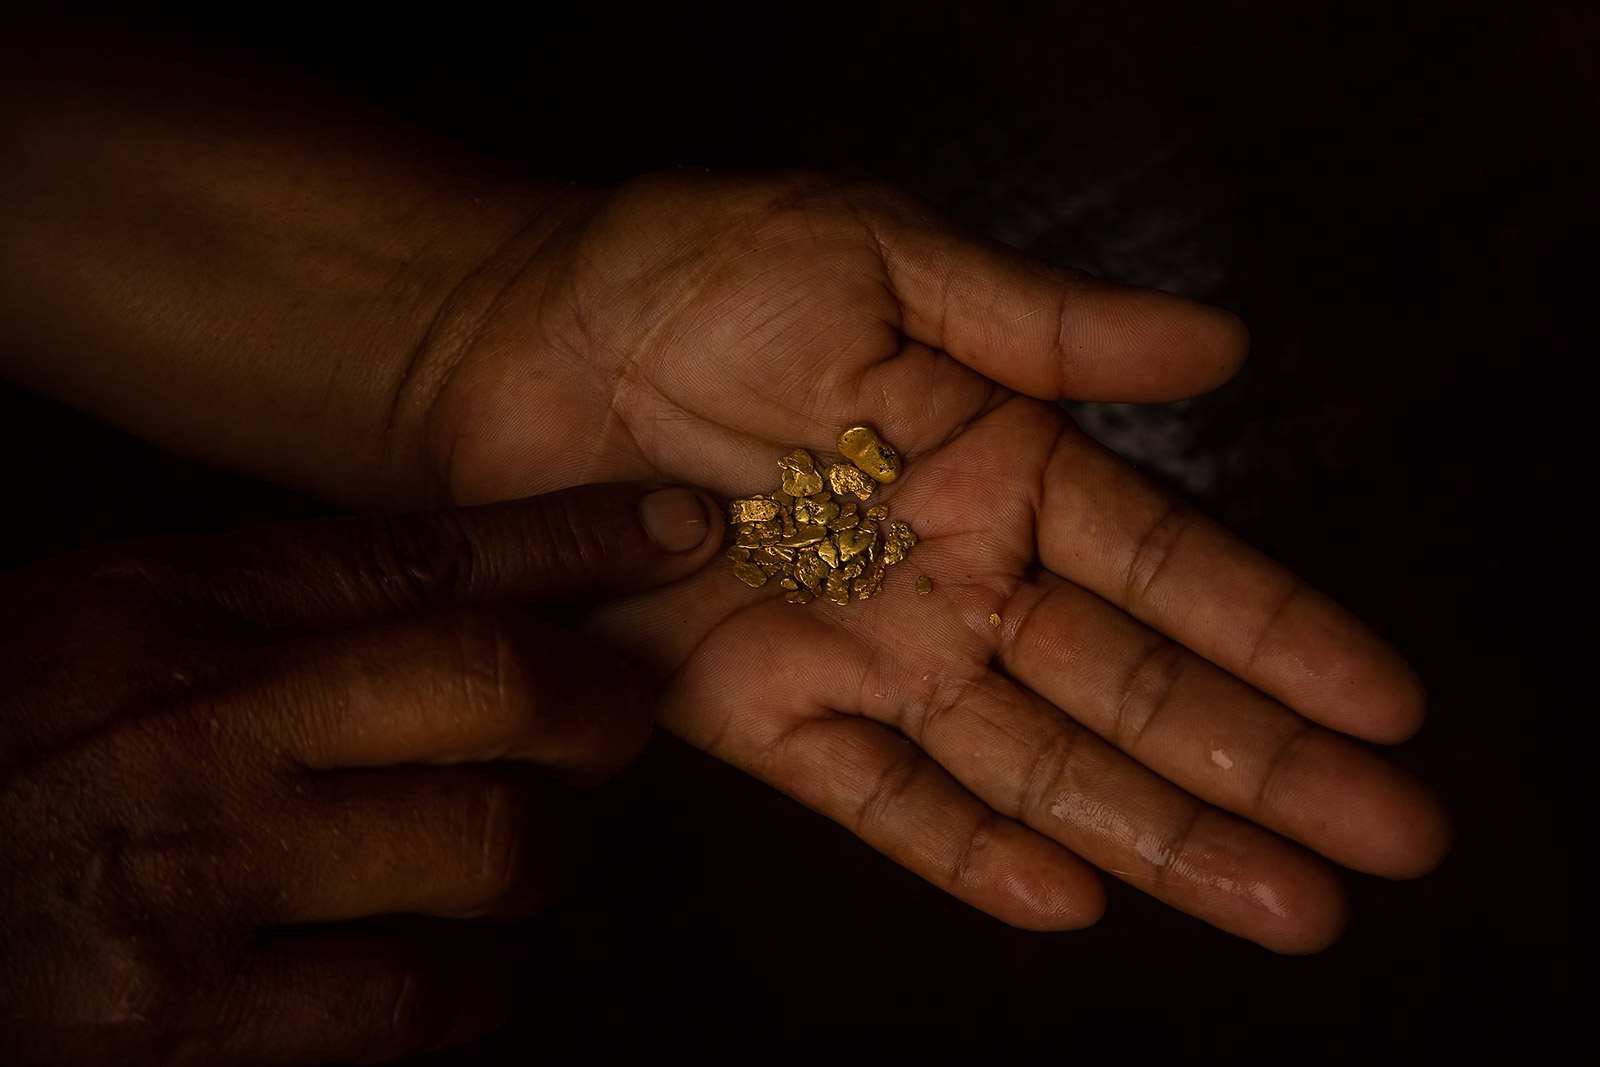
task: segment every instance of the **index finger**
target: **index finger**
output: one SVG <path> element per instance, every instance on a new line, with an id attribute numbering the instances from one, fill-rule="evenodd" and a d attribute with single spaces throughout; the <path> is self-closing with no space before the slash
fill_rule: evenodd
<path id="1" fill-rule="evenodd" d="M 701 567 L 721 541 L 721 510 L 701 492 L 642 483 L 578 486 L 525 500 L 391 517 L 352 517 L 278 524 L 219 538 L 177 542 L 185 553 L 184 565 L 206 577 L 209 593 L 241 620 L 260 627 L 338 626 L 398 617 L 420 611 L 506 604 L 551 605 L 636 591 L 675 581 Z"/>

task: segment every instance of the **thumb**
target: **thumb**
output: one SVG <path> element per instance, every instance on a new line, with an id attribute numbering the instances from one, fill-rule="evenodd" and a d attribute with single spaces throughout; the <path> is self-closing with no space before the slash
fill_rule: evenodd
<path id="1" fill-rule="evenodd" d="M 345 518 L 286 523 L 183 545 L 186 566 L 203 572 L 208 589 L 234 616 L 263 627 L 308 627 L 345 625 L 431 610 L 496 605 L 546 606 L 607 597 L 665 584 L 693 573 L 715 553 L 723 533 L 720 509 L 703 491 L 646 483 L 615 483 L 576 487 L 518 501 L 381 518 Z"/>
<path id="2" fill-rule="evenodd" d="M 1249 347 L 1248 331 L 1237 317 L 1226 311 L 1158 290 L 1105 282 L 1085 273 L 1051 266 L 995 241 L 974 234 L 897 195 L 863 207 L 903 314 L 902 333 L 946 353 L 1003 386 L 1040 398 L 1140 402 L 1169 401 L 1203 393 L 1227 381 L 1241 367 Z"/>

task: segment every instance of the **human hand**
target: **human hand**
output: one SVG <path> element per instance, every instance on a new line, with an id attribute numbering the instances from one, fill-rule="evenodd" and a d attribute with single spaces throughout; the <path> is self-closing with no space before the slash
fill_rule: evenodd
<path id="1" fill-rule="evenodd" d="M 558 868 L 550 782 L 585 784 L 605 778 L 637 754 L 650 730 L 652 696 L 643 676 L 566 625 L 565 605 L 682 579 L 713 554 L 722 522 L 695 493 L 615 485 L 585 487 L 517 503 L 384 520 L 341 520 L 279 525 L 227 536 L 146 541 L 51 559 L 0 580 L 0 642 L 10 677 L 0 718 L 0 900 L 0 1041 L 8 1062 L 224 1064 L 383 1060 L 472 1039 L 502 1022 L 512 984 L 503 952 L 450 926 L 326 925 L 401 913 L 452 918 L 526 914 L 550 896 Z"/>
<path id="2" fill-rule="evenodd" d="M 552 235 L 484 317 L 445 332 L 471 341 L 432 352 L 425 366 L 442 383 L 428 426 L 454 496 L 470 503 L 610 477 L 688 480 L 734 497 L 772 487 L 777 457 L 799 445 L 826 455 L 841 427 L 869 423 L 903 451 L 908 472 L 881 496 L 920 536 L 909 566 L 933 579 L 932 596 L 912 595 L 909 575 L 869 602 L 796 608 L 713 567 L 690 581 L 597 611 L 589 625 L 645 663 L 665 682 L 661 720 L 677 733 L 846 825 L 867 842 L 964 900 L 1018 926 L 1065 929 L 1094 921 L 1104 905 L 1097 867 L 1207 921 L 1282 952 L 1314 951 L 1336 939 L 1345 921 L 1345 893 L 1330 863 L 1391 877 L 1417 876 L 1439 863 L 1449 841 L 1448 819 L 1428 789 L 1357 741 L 1399 742 L 1421 724 L 1424 698 L 1415 675 L 1389 647 L 1330 600 L 1144 480 L 1073 427 L 1054 399 L 1160 401 L 1196 394 L 1229 378 L 1245 356 L 1246 333 L 1231 315 L 1165 294 L 1111 285 L 1041 264 L 945 223 L 894 190 L 810 178 L 677 175 L 649 176 L 603 194 L 574 193 L 541 227 Z"/>

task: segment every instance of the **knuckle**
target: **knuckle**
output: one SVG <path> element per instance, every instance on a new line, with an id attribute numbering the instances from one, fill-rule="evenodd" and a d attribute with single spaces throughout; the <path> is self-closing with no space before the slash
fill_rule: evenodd
<path id="1" fill-rule="evenodd" d="M 196 986 L 181 978 L 178 961 L 167 962 L 145 937 L 100 940 L 77 957 L 81 969 L 71 987 L 53 991 L 71 1003 L 72 1019 L 83 1031 L 114 1035 L 118 1054 L 133 1062 L 180 1062 L 208 1008 Z M 180 970 L 194 966 L 191 959 Z"/>
<path id="2" fill-rule="evenodd" d="M 526 642 L 521 637 L 522 620 L 509 610 L 495 609 L 456 613 L 452 618 L 453 666 L 464 710 L 498 736 L 513 739 L 527 723 L 533 702 L 533 671 L 527 660 Z"/>
<path id="3" fill-rule="evenodd" d="M 490 781 L 483 784 L 471 801 L 468 817 L 470 828 L 462 839 L 477 846 L 471 872 L 474 902 L 470 914 L 493 914 L 507 907 L 527 903 L 532 887 L 527 796 L 521 789 L 505 781 Z"/>
<path id="4" fill-rule="evenodd" d="M 359 1052 L 360 1059 L 376 1061 L 436 1048 L 444 1042 L 454 1027 L 458 1005 L 446 978 L 420 961 L 408 961 L 373 984 L 371 1009 L 373 1026 L 368 1031 L 368 1047 Z"/>
<path id="5" fill-rule="evenodd" d="M 364 570 L 382 598 L 405 609 L 449 601 L 464 594 L 474 586 L 481 563 L 475 546 L 458 517 L 448 510 L 423 514 L 375 519 L 356 526 L 358 542 L 354 551 L 359 573 Z"/>
<path id="6" fill-rule="evenodd" d="M 528 515 L 529 523 L 524 551 L 537 556 L 553 571 L 580 574 L 599 574 L 608 559 L 617 554 L 607 522 L 597 520 L 596 509 L 600 506 L 592 492 L 570 492 L 546 495 Z"/>
<path id="7" fill-rule="evenodd" d="M 1000 816 L 990 808 L 985 811 L 961 840 L 956 854 L 948 865 L 946 872 L 946 889 L 953 893 L 959 893 L 982 881 L 982 870 L 987 862 L 989 849 L 994 842 L 995 828 Z"/>
<path id="8" fill-rule="evenodd" d="M 603 647 L 568 635 L 513 609 L 487 609 L 456 613 L 450 623 L 452 648 L 448 652 L 454 699 L 461 711 L 472 718 L 480 735 L 497 739 L 494 756 L 517 756 L 530 759 L 571 779 L 570 784 L 595 784 L 618 772 L 642 752 L 653 730 L 655 698 L 653 687 L 639 670 Z"/>

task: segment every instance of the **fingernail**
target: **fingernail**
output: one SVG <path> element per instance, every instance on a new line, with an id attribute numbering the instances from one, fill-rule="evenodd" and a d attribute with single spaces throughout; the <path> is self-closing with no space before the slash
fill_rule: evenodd
<path id="1" fill-rule="evenodd" d="M 698 495 L 683 488 L 669 488 L 652 492 L 642 498 L 640 505 L 641 520 L 647 534 L 657 545 L 670 552 L 685 552 L 702 545 L 708 534 L 709 526 L 705 507 Z"/>

